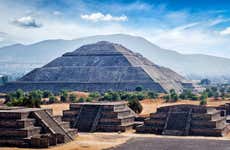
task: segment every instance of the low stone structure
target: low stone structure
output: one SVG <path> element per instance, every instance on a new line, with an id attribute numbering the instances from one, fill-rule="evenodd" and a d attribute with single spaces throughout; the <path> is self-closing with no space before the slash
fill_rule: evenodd
<path id="1" fill-rule="evenodd" d="M 60 116 L 53 116 L 51 109 L 32 108 L 12 107 L 0 107 L 0 146 L 7 146 L 28 147 L 41 148 L 45 148 L 50 147 L 48 146 L 72 141 L 76 133 L 76 129 L 69 129 L 69 122 L 62 122 Z"/>
<path id="2" fill-rule="evenodd" d="M 78 103 L 70 104 L 70 110 L 67 110 L 63 112 L 63 120 L 65 121 L 69 121 L 72 128 L 77 128 L 79 132 L 80 131 L 85 132 L 93 132 L 97 131 L 110 132 L 122 131 L 123 132 L 129 129 L 132 129 L 134 122 L 135 116 L 136 114 L 129 108 L 125 102 L 103 102 L 101 103 Z"/>
<path id="3" fill-rule="evenodd" d="M 152 133 L 166 135 L 172 135 L 185 136 L 189 135 L 200 136 L 222 136 L 226 135 L 229 131 L 229 126 L 226 122 L 226 116 L 221 116 L 221 111 L 214 108 L 202 106 L 190 105 L 177 105 L 173 106 L 169 106 L 163 107 L 158 108 L 156 113 L 154 113 L 150 114 L 150 118 L 149 118 L 144 121 L 144 125 L 139 126 L 136 128 L 137 132 L 142 133 Z"/>

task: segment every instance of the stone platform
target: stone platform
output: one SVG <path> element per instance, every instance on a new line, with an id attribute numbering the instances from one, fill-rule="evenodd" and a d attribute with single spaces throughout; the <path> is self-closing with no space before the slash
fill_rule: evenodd
<path id="1" fill-rule="evenodd" d="M 60 116 L 53 116 L 51 109 L 30 108 L 16 107 L 0 107 L 0 146 L 10 146 L 23 147 L 42 148 L 46 148 L 52 145 L 52 146 L 61 143 L 71 142 L 76 134 L 76 129 L 70 129 L 68 122 L 62 122 Z"/>
<path id="2" fill-rule="evenodd" d="M 135 116 L 136 114 L 129 108 L 125 102 L 104 102 L 100 103 L 80 103 L 70 104 L 70 109 L 63 112 L 63 121 L 69 121 L 72 128 L 76 128 L 79 130 L 77 131 L 86 132 L 93 132 L 97 131 L 108 132 L 114 132 L 121 131 L 123 132 L 129 129 L 133 128 Z"/>
<path id="3" fill-rule="evenodd" d="M 152 113 L 149 118 L 144 121 L 144 125 L 139 126 L 135 129 L 139 133 L 152 133 L 165 135 L 188 136 L 188 135 L 199 136 L 222 136 L 226 135 L 229 131 L 229 126 L 227 122 L 226 124 L 226 116 L 221 115 L 221 111 L 214 108 L 202 106 L 190 105 L 173 105 L 175 106 L 170 106 L 162 107 L 158 108 L 156 113 Z"/>

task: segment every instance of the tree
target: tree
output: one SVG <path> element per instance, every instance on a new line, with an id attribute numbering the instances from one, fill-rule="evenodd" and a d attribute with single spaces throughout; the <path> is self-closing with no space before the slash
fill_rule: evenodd
<path id="1" fill-rule="evenodd" d="M 200 105 L 206 105 L 207 103 L 208 94 L 205 92 L 204 91 L 201 95 L 200 100 Z"/>
<path id="2" fill-rule="evenodd" d="M 212 82 L 208 79 L 202 79 L 200 82 L 201 85 L 210 85 L 211 83 Z"/>
<path id="3" fill-rule="evenodd" d="M 143 94 L 145 93 L 140 92 L 136 94 L 136 96 L 138 100 L 142 100 L 146 98 L 147 97 Z"/>
<path id="4" fill-rule="evenodd" d="M 134 89 L 137 91 L 142 91 L 143 90 L 143 86 L 138 86 Z"/>
<path id="5" fill-rule="evenodd" d="M 122 100 L 121 99 L 120 94 L 118 92 L 114 92 L 108 91 L 110 92 L 106 92 L 104 95 L 103 100 L 114 101 Z"/>
<path id="6" fill-rule="evenodd" d="M 44 92 L 43 90 L 43 98 L 48 98 L 52 95 L 54 95 L 49 91 L 45 90 Z"/>
<path id="7" fill-rule="evenodd" d="M 77 98 L 75 94 L 70 94 L 69 98 L 70 102 L 74 102 L 73 103 L 77 102 Z"/>
<path id="8" fill-rule="evenodd" d="M 82 103 L 86 101 L 83 97 L 80 97 L 78 101 L 78 102 Z"/>
<path id="9" fill-rule="evenodd" d="M 173 89 L 171 89 L 170 92 L 170 101 L 175 102 L 178 100 L 178 96 L 175 90 Z"/>
<path id="10" fill-rule="evenodd" d="M 68 96 L 68 92 L 66 90 L 62 90 L 64 91 L 61 91 L 60 98 L 61 102 L 67 102 Z"/>
<path id="11" fill-rule="evenodd" d="M 57 98 L 53 95 L 52 94 L 49 98 L 49 102 L 47 103 L 52 104 L 58 102 Z"/>
<path id="12" fill-rule="evenodd" d="M 147 94 L 149 98 L 154 99 L 158 98 L 158 94 L 155 92 L 151 91 L 150 90 Z"/>
<path id="13" fill-rule="evenodd" d="M 99 92 L 93 92 L 89 94 L 89 97 L 93 98 L 96 99 L 94 98 L 99 98 L 101 96 Z"/>
<path id="14" fill-rule="evenodd" d="M 141 113 L 143 108 L 139 101 L 140 100 L 135 99 L 134 100 L 130 100 L 128 101 L 128 105 L 134 112 L 139 114 L 140 113 Z"/>

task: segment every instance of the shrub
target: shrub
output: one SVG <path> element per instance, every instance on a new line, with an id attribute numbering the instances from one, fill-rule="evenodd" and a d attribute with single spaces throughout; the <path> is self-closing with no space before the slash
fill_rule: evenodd
<path id="1" fill-rule="evenodd" d="M 134 112 L 139 114 L 140 113 L 141 113 L 143 108 L 139 101 L 136 99 L 132 100 L 130 100 L 128 101 L 128 105 Z"/>
<path id="2" fill-rule="evenodd" d="M 62 90 L 64 91 L 61 91 L 60 97 L 60 101 L 63 102 L 67 102 L 68 98 L 68 92 L 66 90 Z"/>
<path id="3" fill-rule="evenodd" d="M 138 86 L 134 89 L 137 91 L 142 91 L 143 89 L 143 87 L 142 86 Z"/>
<path id="4" fill-rule="evenodd" d="M 52 94 L 49 98 L 49 99 L 48 103 L 51 104 L 59 102 L 58 101 L 58 99 L 53 95 Z"/>
<path id="5" fill-rule="evenodd" d="M 104 94 L 103 100 L 116 101 L 121 100 L 120 95 L 118 92 L 108 92 Z"/>
<path id="6" fill-rule="evenodd" d="M 200 100 L 200 105 L 206 105 L 207 104 L 207 100 L 208 96 L 207 92 L 203 92 L 201 95 Z"/>
<path id="7" fill-rule="evenodd" d="M 93 98 L 91 97 L 87 97 L 86 100 L 86 102 L 92 102 Z"/>
<path id="8" fill-rule="evenodd" d="M 89 94 L 89 97 L 94 98 L 99 98 L 101 96 L 100 93 L 97 92 L 93 92 Z"/>
<path id="9" fill-rule="evenodd" d="M 51 96 L 52 94 L 53 96 L 52 92 L 48 91 L 43 91 L 43 98 L 47 98 Z"/>
<path id="10" fill-rule="evenodd" d="M 147 94 L 149 98 L 153 99 L 158 98 L 158 94 L 152 91 L 149 91 Z"/>
<path id="11" fill-rule="evenodd" d="M 205 99 L 204 99 L 200 101 L 200 105 L 206 105 L 207 104 L 207 100 Z"/>
<path id="12" fill-rule="evenodd" d="M 136 94 L 136 96 L 138 100 L 142 100 L 146 98 L 146 96 L 144 95 L 145 94 L 140 92 Z"/>
<path id="13" fill-rule="evenodd" d="M 75 94 L 70 94 L 69 98 L 70 102 L 74 102 L 73 103 L 77 102 L 77 98 Z"/>
<path id="14" fill-rule="evenodd" d="M 83 97 L 80 97 L 78 101 L 78 102 L 82 103 L 86 101 Z"/>

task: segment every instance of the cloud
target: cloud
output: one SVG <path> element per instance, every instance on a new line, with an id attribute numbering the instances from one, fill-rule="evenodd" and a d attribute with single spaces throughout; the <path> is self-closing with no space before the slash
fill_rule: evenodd
<path id="1" fill-rule="evenodd" d="M 227 28 L 221 31 L 220 32 L 221 35 L 230 35 L 230 27 L 227 27 Z"/>
<path id="2" fill-rule="evenodd" d="M 98 13 L 86 14 L 80 16 L 82 19 L 91 21 L 95 22 L 102 21 L 118 21 L 116 22 L 123 21 L 127 21 L 128 19 L 128 17 L 124 15 L 120 16 L 113 16 L 110 14 L 103 14 L 99 12 Z"/>
<path id="3" fill-rule="evenodd" d="M 28 28 L 40 28 L 42 25 L 36 21 L 33 17 L 29 16 L 25 16 L 14 20 L 13 23 L 14 24 L 21 27 Z"/>
<path id="4" fill-rule="evenodd" d="M 53 15 L 58 16 L 62 15 L 62 12 L 58 11 L 53 11 Z"/>

